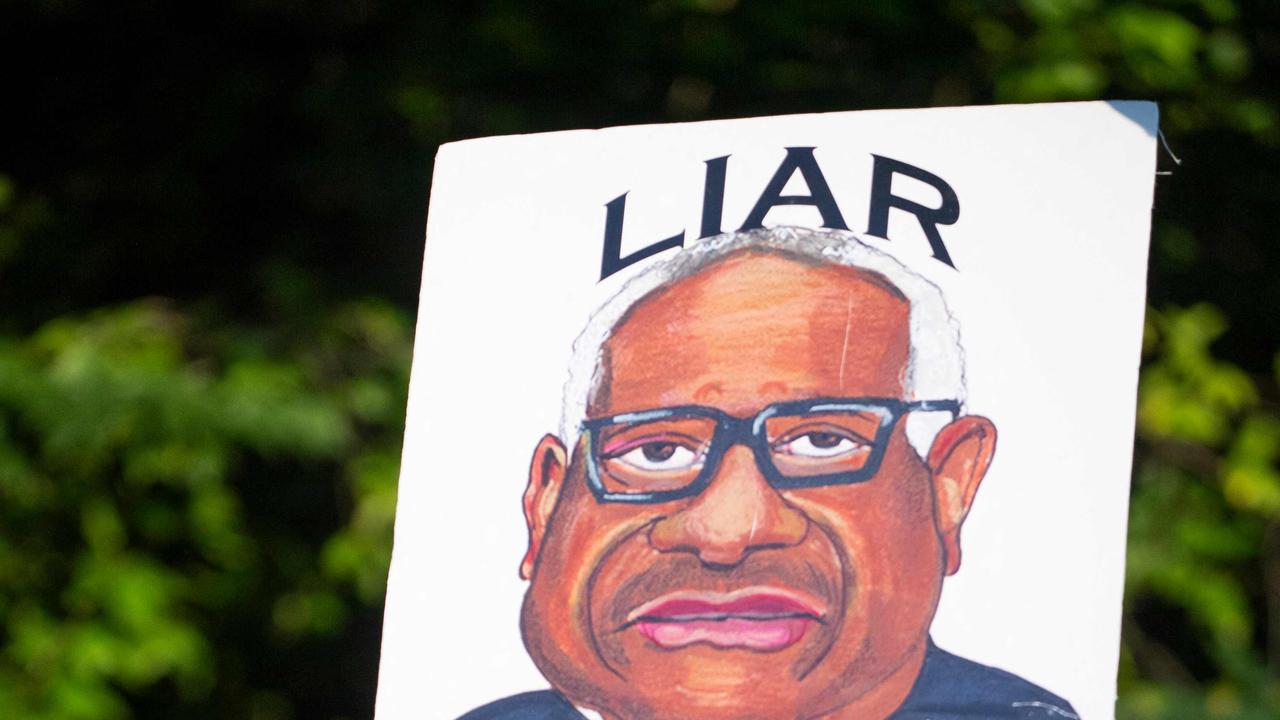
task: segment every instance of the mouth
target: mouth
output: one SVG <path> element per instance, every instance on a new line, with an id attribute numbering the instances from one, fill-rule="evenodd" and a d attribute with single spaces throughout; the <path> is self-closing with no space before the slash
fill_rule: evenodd
<path id="1" fill-rule="evenodd" d="M 661 649 L 676 649 L 699 643 L 721 648 L 735 648 L 766 652 L 777 652 L 798 642 L 813 625 L 824 624 L 822 604 L 793 592 L 772 588 L 746 588 L 729 593 L 679 592 L 666 594 L 634 609 L 620 630 L 633 628 Z"/>

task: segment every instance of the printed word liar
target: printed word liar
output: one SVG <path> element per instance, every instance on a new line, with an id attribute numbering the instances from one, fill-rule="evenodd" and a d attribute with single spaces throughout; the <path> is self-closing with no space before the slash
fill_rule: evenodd
<path id="1" fill-rule="evenodd" d="M 915 216 L 930 244 L 934 258 L 955 268 L 937 226 L 954 224 L 959 217 L 960 207 L 956 192 L 943 179 L 925 170 L 891 158 L 873 155 L 874 161 L 871 185 L 867 234 L 887 239 L 889 210 L 897 208 Z M 849 229 L 815 157 L 813 147 L 788 147 L 785 157 L 743 222 L 740 231 L 761 228 L 766 215 L 774 207 L 784 205 L 807 205 L 815 207 L 822 219 L 823 228 Z M 624 257 L 620 257 L 627 192 L 606 203 L 606 217 L 600 280 L 656 253 L 684 245 L 685 231 L 642 248 Z M 699 239 L 721 234 L 726 173 L 730 155 L 705 160 L 706 169 Z M 904 175 L 929 185 L 938 191 L 941 197 L 940 207 L 932 208 L 893 194 L 892 183 L 894 174 Z M 798 171 L 808 190 L 808 194 L 782 195 L 783 189 Z"/>

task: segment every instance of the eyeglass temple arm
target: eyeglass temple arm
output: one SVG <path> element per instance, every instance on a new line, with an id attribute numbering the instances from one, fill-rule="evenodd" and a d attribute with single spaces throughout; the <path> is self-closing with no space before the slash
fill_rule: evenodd
<path id="1" fill-rule="evenodd" d="M 961 405 L 958 400 L 921 400 L 907 403 L 905 409 L 909 411 L 936 412 L 934 411 L 948 412 L 954 415 L 959 415 Z"/>

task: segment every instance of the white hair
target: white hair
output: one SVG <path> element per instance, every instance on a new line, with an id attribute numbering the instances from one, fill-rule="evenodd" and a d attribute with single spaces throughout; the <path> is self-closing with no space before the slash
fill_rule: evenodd
<path id="1" fill-rule="evenodd" d="M 965 397 L 964 360 L 957 321 L 950 313 L 939 288 L 891 256 L 862 242 L 852 232 L 789 226 L 727 233 L 703 240 L 653 264 L 630 279 L 592 314 L 587 324 L 573 344 L 569 376 L 565 388 L 560 438 L 571 448 L 575 443 L 590 400 L 604 378 L 601 365 L 603 347 L 627 312 L 655 292 L 699 273 L 717 260 L 743 249 L 763 249 L 810 262 L 855 268 L 876 273 L 894 285 L 909 301 L 909 358 L 902 374 L 903 400 L 930 400 L 953 399 L 963 404 Z M 938 413 L 914 413 L 907 418 L 907 438 L 920 457 L 926 457 L 936 432 L 949 420 Z"/>

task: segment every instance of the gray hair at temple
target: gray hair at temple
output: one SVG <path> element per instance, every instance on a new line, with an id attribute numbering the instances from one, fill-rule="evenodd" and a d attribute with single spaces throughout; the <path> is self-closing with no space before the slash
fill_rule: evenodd
<path id="1" fill-rule="evenodd" d="M 632 308 L 657 291 L 696 274 L 718 260 L 743 249 L 761 249 L 813 263 L 845 266 L 877 273 L 899 289 L 909 302 L 909 358 L 902 377 L 905 400 L 965 399 L 964 355 L 957 322 L 949 311 L 939 288 L 889 255 L 862 242 L 852 232 L 794 227 L 779 227 L 721 234 L 701 241 L 651 265 L 627 281 L 620 290 L 595 311 L 573 345 L 569 377 L 565 387 L 560 437 L 570 449 L 574 446 L 591 400 L 603 380 L 602 349 L 618 324 Z M 936 434 L 950 420 L 941 413 L 912 413 L 906 420 L 907 439 L 920 457 L 925 458 Z"/>

